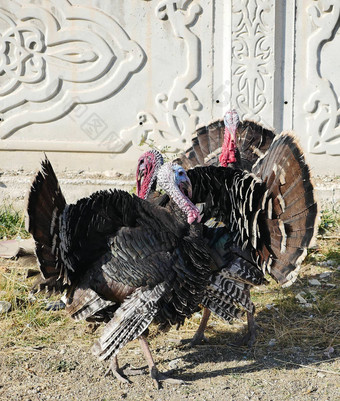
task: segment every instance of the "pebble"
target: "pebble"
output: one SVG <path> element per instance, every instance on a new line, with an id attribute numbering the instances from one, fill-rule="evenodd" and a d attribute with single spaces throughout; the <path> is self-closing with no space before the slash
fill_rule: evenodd
<path id="1" fill-rule="evenodd" d="M 177 369 L 179 365 L 180 359 L 176 358 L 178 359 L 173 359 L 175 360 L 170 361 L 168 365 L 170 369 Z"/>
<path id="2" fill-rule="evenodd" d="M 270 339 L 270 341 L 268 343 L 269 346 L 274 346 L 276 344 L 277 340 L 273 338 L 274 339 Z"/>
<path id="3" fill-rule="evenodd" d="M 0 301 L 0 314 L 3 314 L 8 313 L 11 309 L 11 303 L 6 301 Z"/>
<path id="4" fill-rule="evenodd" d="M 298 301 L 302 304 L 306 304 L 307 302 L 303 297 L 300 292 L 299 294 L 298 294 L 295 296 Z"/>
<path id="5" fill-rule="evenodd" d="M 266 304 L 266 308 L 269 310 L 273 309 L 277 311 L 279 310 L 274 306 L 276 305 L 273 304 Z"/>
<path id="6" fill-rule="evenodd" d="M 321 286 L 321 284 L 319 280 L 315 279 L 310 279 L 309 281 L 308 279 L 309 284 L 313 286 Z"/>
<path id="7" fill-rule="evenodd" d="M 328 346 L 324 352 L 324 355 L 328 357 L 329 358 L 331 358 L 331 356 L 334 352 L 334 348 L 331 346 L 329 346 L 329 348 Z"/>
<path id="8" fill-rule="evenodd" d="M 322 273 L 319 275 L 320 280 L 321 279 L 325 279 L 330 277 L 329 276 L 333 273 L 331 271 L 327 271 Z"/>

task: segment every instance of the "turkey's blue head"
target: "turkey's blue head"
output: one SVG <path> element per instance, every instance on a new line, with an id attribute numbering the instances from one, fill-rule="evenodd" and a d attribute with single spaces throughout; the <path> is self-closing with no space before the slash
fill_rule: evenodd
<path id="1" fill-rule="evenodd" d="M 160 152 L 154 149 L 145 152 L 139 159 L 138 162 L 136 174 L 137 196 L 143 199 L 147 198 L 151 190 L 156 190 L 156 183 L 157 173 L 159 169 L 164 163 L 163 158 Z"/>
<path id="2" fill-rule="evenodd" d="M 192 185 L 190 180 L 184 168 L 178 164 L 174 164 L 173 163 L 172 168 L 174 172 L 175 182 L 176 185 L 184 195 L 191 199 L 192 195 Z"/>
<path id="3" fill-rule="evenodd" d="M 224 137 L 224 141 L 222 147 L 222 152 L 219 159 L 221 167 L 227 167 L 229 163 L 233 163 L 236 162 L 236 158 L 235 154 L 236 148 L 236 132 L 239 122 L 239 118 L 238 114 L 235 110 L 231 110 L 226 113 L 224 118 L 225 130 Z"/>
<path id="4" fill-rule="evenodd" d="M 179 165 L 169 162 L 160 167 L 158 171 L 157 180 L 160 187 L 167 192 L 170 197 L 186 215 L 188 223 L 191 224 L 195 222 L 200 222 L 201 218 L 199 210 L 191 201 L 189 198 L 192 194 L 192 187 L 191 182 L 185 170 Z"/>

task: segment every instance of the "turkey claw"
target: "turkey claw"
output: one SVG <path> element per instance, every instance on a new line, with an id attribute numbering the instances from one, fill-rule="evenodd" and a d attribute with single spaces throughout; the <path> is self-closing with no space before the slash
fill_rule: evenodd
<path id="1" fill-rule="evenodd" d="M 107 370 L 104 375 L 104 377 L 108 376 L 110 373 L 111 372 L 116 378 L 120 383 L 126 384 L 130 384 L 132 383 L 124 374 L 120 369 L 115 369 L 115 368 L 110 366 Z"/>
<path id="2" fill-rule="evenodd" d="M 178 385 L 181 384 L 185 384 L 185 382 L 183 380 L 179 379 L 175 379 L 170 377 L 163 373 L 159 372 L 157 368 L 155 367 L 153 367 L 150 372 L 150 375 L 157 390 L 161 388 L 161 386 L 160 382 L 164 382 L 170 384 L 174 384 Z"/>
<path id="3" fill-rule="evenodd" d="M 198 345 L 209 342 L 209 339 L 202 334 L 199 333 L 198 335 L 197 332 L 189 342 L 187 341 L 189 340 L 182 340 L 180 346 L 183 349 L 189 349 Z"/>

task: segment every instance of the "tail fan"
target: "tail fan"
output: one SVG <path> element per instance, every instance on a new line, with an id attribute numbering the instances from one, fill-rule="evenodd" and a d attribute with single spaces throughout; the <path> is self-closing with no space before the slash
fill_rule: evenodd
<path id="1" fill-rule="evenodd" d="M 257 161 L 253 168 L 253 172 L 266 184 L 268 195 L 263 208 L 266 212 L 266 219 L 269 232 L 267 233 L 270 243 L 269 251 L 273 260 L 266 266 L 269 273 L 279 282 L 285 286 L 292 284 L 296 278 L 302 261 L 307 253 L 307 249 L 314 237 L 317 225 L 316 221 L 318 213 L 314 189 L 309 168 L 305 161 L 304 155 L 294 135 L 289 133 L 282 133 L 276 137 L 267 153 Z"/>
<path id="2" fill-rule="evenodd" d="M 240 165 L 237 166 L 249 171 L 259 158 L 264 155 L 270 146 L 276 136 L 273 131 L 265 128 L 261 125 L 252 121 L 247 121 L 247 120 L 239 124 L 236 133 L 236 146 L 238 150 L 240 159 Z"/>
<path id="3" fill-rule="evenodd" d="M 134 340 L 145 331 L 157 313 L 158 309 L 158 302 L 165 293 L 165 283 L 160 283 L 152 289 L 143 290 L 138 288 L 128 299 L 124 301 L 120 308 L 116 312 L 113 318 L 105 327 L 103 334 L 92 347 L 93 354 L 98 356 L 100 360 L 106 359 L 112 356 L 117 355 L 120 349 L 130 341 Z"/>
<path id="4" fill-rule="evenodd" d="M 179 155 L 175 162 L 182 165 L 185 169 L 189 169 L 198 166 L 208 165 L 216 163 L 215 166 L 219 164 L 218 158 L 221 152 L 224 136 L 224 124 L 223 120 L 217 120 L 206 126 L 200 127 L 193 133 L 192 146 L 184 152 Z"/>
<path id="5" fill-rule="evenodd" d="M 59 217 L 62 213 L 66 205 L 66 202 L 59 186 L 57 178 L 47 157 L 41 162 L 41 169 L 37 174 L 31 186 L 28 198 L 27 210 L 28 220 L 28 230 L 32 235 L 36 244 L 36 254 L 40 267 L 41 272 L 45 280 L 38 282 L 35 287 L 37 289 L 45 288 L 49 292 L 53 290 L 62 291 L 63 287 L 63 283 L 57 282 L 59 277 L 61 267 L 57 265 L 58 255 L 56 254 L 59 242 Z"/>
<path id="6" fill-rule="evenodd" d="M 179 155 L 175 162 L 182 165 L 186 170 L 198 166 L 206 166 L 211 165 L 218 166 L 223 144 L 225 127 L 224 120 L 217 120 L 206 126 L 198 128 L 193 135 L 192 142 L 192 146 L 184 152 Z M 246 120 L 239 123 L 236 132 L 236 143 L 237 153 L 236 155 L 237 161 L 234 165 L 234 167 L 245 169 L 249 171 L 258 158 L 264 155 L 267 150 L 276 136 L 273 131 L 264 128 L 261 124 L 251 121 Z"/>

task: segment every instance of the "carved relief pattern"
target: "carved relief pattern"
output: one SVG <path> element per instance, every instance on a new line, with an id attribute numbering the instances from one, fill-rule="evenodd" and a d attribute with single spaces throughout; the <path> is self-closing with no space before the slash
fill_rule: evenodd
<path id="1" fill-rule="evenodd" d="M 113 18 L 98 10 L 79 6 L 74 6 L 67 0 L 41 2 L 42 6 L 23 1 L 9 1 L 8 10 L 0 8 L 0 117 L 1 140 L 7 138 L 20 128 L 33 123 L 39 123 L 57 120 L 72 110 L 76 104 L 97 102 L 115 94 L 122 88 L 129 78 L 145 61 L 145 54 L 137 43 L 131 40 L 125 31 Z"/>
<path id="2" fill-rule="evenodd" d="M 232 100 L 233 106 L 239 110 L 243 118 L 250 118 L 259 121 L 261 120 L 260 116 L 262 111 L 262 117 L 266 114 L 265 109 L 272 101 L 273 96 L 272 89 L 272 75 L 274 68 L 274 55 L 272 50 L 274 45 L 274 32 L 273 28 L 275 19 L 274 9 L 275 5 L 272 0 L 233 0 L 232 5 L 232 73 L 233 78 L 232 91 Z M 270 122 L 265 125 L 272 125 L 272 120 Z M 272 115 L 272 110 L 270 110 L 269 115 Z"/>
<path id="3" fill-rule="evenodd" d="M 156 97 L 156 105 L 160 111 L 162 121 L 166 117 L 166 122 L 159 121 L 155 115 L 149 111 L 141 111 L 137 116 L 137 124 L 120 132 L 120 136 L 123 141 L 132 143 L 137 147 L 142 140 L 153 140 L 159 148 L 166 147 L 168 151 L 176 152 L 183 147 L 183 143 L 191 139 L 191 134 L 195 131 L 198 118 L 196 113 L 203 107 L 192 89 L 200 74 L 200 39 L 189 29 L 196 23 L 198 16 L 202 13 L 202 9 L 198 2 L 190 0 L 180 1 L 163 0 L 158 3 L 155 11 L 158 18 L 171 25 L 175 37 L 183 41 L 185 48 L 186 67 L 184 73 L 176 77 L 168 93 L 159 93 Z"/>
<path id="4" fill-rule="evenodd" d="M 307 131 L 310 136 L 308 147 L 309 152 L 317 154 L 326 153 L 330 155 L 340 155 L 340 129 L 339 122 L 340 114 L 339 101 L 333 87 L 332 83 L 321 75 L 322 49 L 325 44 L 334 39 L 334 34 L 339 27 L 340 15 L 340 5 L 338 0 L 314 0 L 312 5 L 307 10 L 309 16 L 312 33 L 308 39 L 307 48 L 307 85 L 310 85 L 308 93 L 312 92 L 308 98 L 304 106 L 308 114 L 307 123 Z"/>

